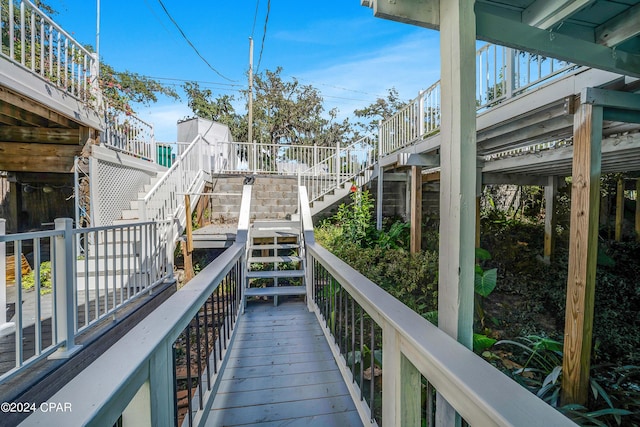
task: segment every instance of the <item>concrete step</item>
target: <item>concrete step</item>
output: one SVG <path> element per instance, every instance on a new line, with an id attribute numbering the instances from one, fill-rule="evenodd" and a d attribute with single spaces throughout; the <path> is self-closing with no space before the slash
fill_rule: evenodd
<path id="1" fill-rule="evenodd" d="M 245 296 L 249 297 L 256 296 L 278 296 L 301 295 L 306 295 L 306 286 L 280 286 L 278 287 L 274 287 L 252 288 L 245 289 Z"/>
<path id="2" fill-rule="evenodd" d="M 300 245 L 296 243 L 285 243 L 281 244 L 269 244 L 253 245 L 250 247 L 250 251 L 255 250 L 276 250 L 297 249 L 301 246 Z"/>

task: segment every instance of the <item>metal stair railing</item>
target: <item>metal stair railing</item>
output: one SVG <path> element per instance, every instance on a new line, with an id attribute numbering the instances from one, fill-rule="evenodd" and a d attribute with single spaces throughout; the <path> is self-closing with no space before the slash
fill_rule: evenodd
<path id="1" fill-rule="evenodd" d="M 299 185 L 306 187 L 310 202 L 316 201 L 335 190 L 343 187 L 345 184 L 355 182 L 359 187 L 369 181 L 376 158 L 376 145 L 372 136 L 366 136 L 345 147 L 337 147 L 336 153 L 304 171 L 298 174 Z"/>
<path id="2" fill-rule="evenodd" d="M 476 106 L 478 114 L 505 100 L 519 95 L 559 76 L 579 68 L 574 64 L 525 52 L 491 44 L 486 44 L 476 51 Z M 441 115 L 441 93 L 440 80 L 427 89 L 419 92 L 418 96 L 392 116 L 382 121 L 379 127 L 379 155 L 383 157 L 439 132 Z"/>

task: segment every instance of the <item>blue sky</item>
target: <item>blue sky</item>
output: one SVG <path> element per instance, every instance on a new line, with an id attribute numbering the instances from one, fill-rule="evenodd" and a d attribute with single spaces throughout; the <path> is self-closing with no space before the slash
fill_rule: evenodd
<path id="1" fill-rule="evenodd" d="M 238 94 L 237 90 L 246 86 L 249 57 L 249 36 L 254 35 L 254 72 L 282 67 L 285 78 L 294 77 L 304 84 L 311 84 L 322 93 L 327 110 L 336 107 L 340 110 L 340 117 L 351 117 L 354 109 L 366 106 L 385 94 L 388 88 L 395 87 L 406 101 L 439 79 L 439 34 L 434 31 L 375 18 L 372 10 L 361 6 L 359 0 L 335 0 L 315 1 L 271 0 L 265 40 L 262 47 L 268 0 L 206 1 L 191 1 L 163 0 L 164 5 L 200 53 L 225 79 L 208 67 L 187 43 L 165 13 L 158 0 L 101 0 L 100 57 L 118 70 L 126 70 L 161 79 L 164 83 L 181 84 L 180 80 L 194 80 L 218 94 Z M 53 18 L 80 43 L 96 45 L 96 0 L 48 0 L 49 4 L 60 13 Z M 154 124 L 157 140 L 163 142 L 176 141 L 176 121 L 190 115 L 184 98 L 180 101 L 164 99 L 148 108 L 138 107 L 139 116 Z M 261 50 L 260 68 L 256 71 Z"/>

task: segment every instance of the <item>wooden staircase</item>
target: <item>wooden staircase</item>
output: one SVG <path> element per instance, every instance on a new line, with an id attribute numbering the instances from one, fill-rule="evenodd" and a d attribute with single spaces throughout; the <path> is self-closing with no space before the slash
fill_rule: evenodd
<path id="1" fill-rule="evenodd" d="M 273 297 L 274 305 L 278 305 L 278 296 L 301 296 L 306 294 L 304 261 L 300 254 L 301 247 L 299 221 L 257 221 L 252 224 L 250 234 L 244 300 L 245 305 L 248 298 L 257 297 Z"/>

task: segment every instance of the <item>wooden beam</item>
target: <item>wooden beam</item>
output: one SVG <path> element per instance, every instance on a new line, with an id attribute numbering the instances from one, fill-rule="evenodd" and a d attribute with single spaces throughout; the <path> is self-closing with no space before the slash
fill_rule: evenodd
<path id="1" fill-rule="evenodd" d="M 557 218 L 555 214 L 555 199 L 557 191 L 557 178 L 554 176 L 550 176 L 544 190 L 545 206 L 545 220 L 544 243 L 544 247 L 543 258 L 546 263 L 550 263 L 553 256 L 555 245 L 555 241 Z"/>
<path id="2" fill-rule="evenodd" d="M 640 5 L 638 4 L 595 28 L 595 37 L 598 44 L 610 47 L 616 46 L 640 34 Z"/>
<path id="3" fill-rule="evenodd" d="M 422 182 L 425 183 L 431 182 L 440 181 L 440 172 L 438 171 L 436 172 L 429 173 L 425 174 L 422 174 Z"/>
<path id="4" fill-rule="evenodd" d="M 74 156 L 79 155 L 81 146 L 65 145 L 24 143 L 12 143 L 0 142 L 0 170 L 22 172 L 44 172 L 67 173 L 72 171 Z"/>
<path id="5" fill-rule="evenodd" d="M 367 5 L 373 6 L 374 12 L 374 16 L 390 20 L 433 29 L 437 29 L 440 25 L 440 0 L 396 0 L 392 2 L 387 0 L 365 0 Z"/>
<path id="6" fill-rule="evenodd" d="M 622 239 L 622 235 L 624 215 L 624 180 L 621 178 L 619 178 L 617 183 L 616 196 L 616 207 L 615 230 L 615 241 L 620 242 Z"/>
<path id="7" fill-rule="evenodd" d="M 522 22 L 535 27 L 547 30 L 560 22 L 564 20 L 572 14 L 594 1 L 592 0 L 568 0 L 551 2 L 547 0 L 536 0 L 522 12 Z"/>
<path id="8" fill-rule="evenodd" d="M 13 126 L 0 126 L 0 141 L 7 142 L 49 143 L 57 144 L 80 145 L 80 129 L 47 128 L 39 127 Z"/>
<path id="9" fill-rule="evenodd" d="M 602 107 L 582 103 L 577 109 L 574 119 L 574 146 L 571 203 L 569 259 L 565 327 L 562 392 L 562 404 L 574 403 L 585 404 L 588 396 L 595 290 L 595 278 L 597 259 L 598 231 L 598 219 L 600 196 L 602 116 Z"/>
<path id="10" fill-rule="evenodd" d="M 410 251 L 413 254 L 421 252 L 421 243 L 422 235 L 421 231 L 422 221 L 422 179 L 421 168 L 418 166 L 411 166 L 411 218 Z"/>
<path id="11" fill-rule="evenodd" d="M 477 33 L 478 39 L 509 47 L 523 50 L 533 53 L 599 69 L 632 76 L 640 77 L 640 54 L 633 53 L 617 50 L 588 41 L 579 39 L 560 33 L 555 33 L 551 38 L 549 31 L 537 28 L 506 18 L 491 14 L 484 8 L 478 7 L 476 11 L 477 19 Z"/>
<path id="12" fill-rule="evenodd" d="M 19 119 L 25 114 L 18 111 L 23 110 L 50 122 L 57 124 L 61 126 L 71 128 L 78 127 L 78 124 L 66 117 L 28 98 L 1 87 L 0 88 L 0 100 L 4 105 L 0 106 L 0 113 Z M 17 118 L 11 114 L 18 114 Z"/>
<path id="13" fill-rule="evenodd" d="M 635 220 L 635 224 L 636 240 L 640 242 L 640 178 L 636 179 L 636 199 Z"/>

